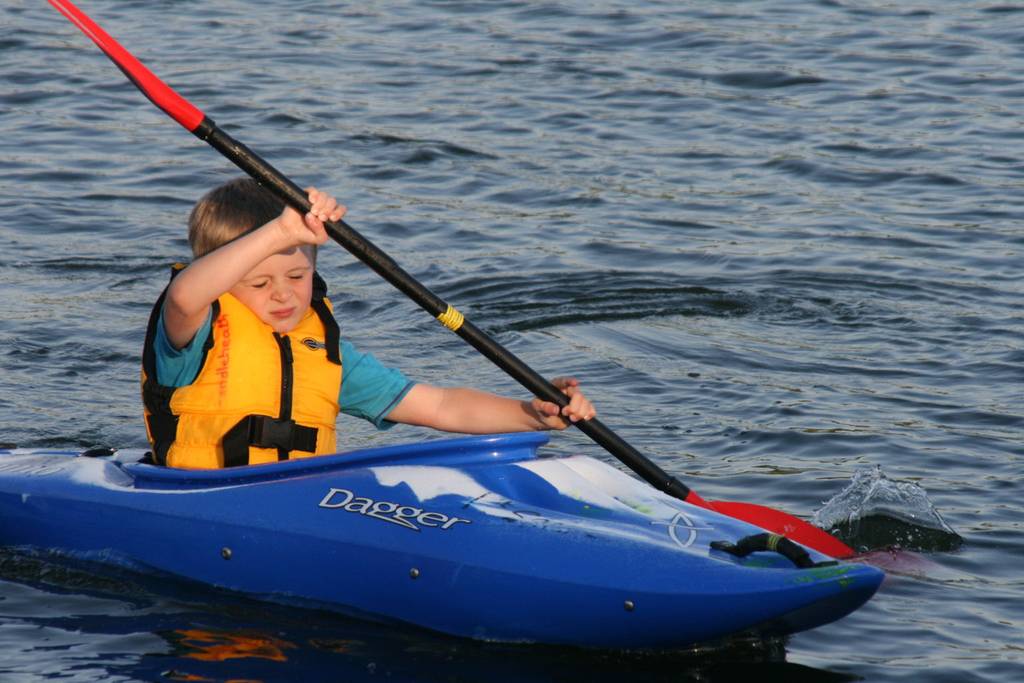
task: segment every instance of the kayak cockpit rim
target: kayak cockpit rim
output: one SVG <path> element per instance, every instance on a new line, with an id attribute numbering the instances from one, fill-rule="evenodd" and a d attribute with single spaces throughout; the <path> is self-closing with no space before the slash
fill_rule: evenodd
<path id="1" fill-rule="evenodd" d="M 538 458 L 537 449 L 549 441 L 549 436 L 541 431 L 520 433 L 473 436 L 368 448 L 328 455 L 222 469 L 199 470 L 168 467 L 142 463 L 123 463 L 121 468 L 134 478 L 136 487 L 200 487 L 244 484 L 316 474 L 330 471 L 389 464 L 397 462 L 449 466 L 513 462 Z"/>

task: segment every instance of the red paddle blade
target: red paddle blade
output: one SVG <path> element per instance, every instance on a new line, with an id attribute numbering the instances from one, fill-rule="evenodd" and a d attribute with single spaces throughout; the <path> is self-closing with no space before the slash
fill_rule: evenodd
<path id="1" fill-rule="evenodd" d="M 743 502 L 719 501 L 707 501 L 691 490 L 684 501 L 754 525 L 766 530 L 783 536 L 808 548 L 837 559 L 852 557 L 855 553 L 853 549 L 827 532 L 788 513 L 761 505 Z"/>
<path id="2" fill-rule="evenodd" d="M 74 24 L 97 45 L 154 104 L 191 132 L 195 130 L 205 117 L 204 113 L 189 102 L 162 81 L 83 12 L 67 0 L 48 0 L 52 5 Z"/>
<path id="3" fill-rule="evenodd" d="M 849 558 L 856 553 L 853 549 L 827 532 L 807 522 L 785 512 L 764 506 L 745 502 L 714 501 L 707 504 L 711 509 L 727 516 L 747 522 L 771 532 L 781 535 L 808 548 L 837 559 Z"/>

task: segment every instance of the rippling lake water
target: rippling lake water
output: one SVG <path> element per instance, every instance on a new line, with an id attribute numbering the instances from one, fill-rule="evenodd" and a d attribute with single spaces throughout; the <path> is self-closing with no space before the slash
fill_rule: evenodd
<path id="1" fill-rule="evenodd" d="M 333 190 L 349 207 L 349 222 L 540 372 L 580 376 L 609 426 L 706 497 L 755 501 L 809 517 L 862 470 L 879 466 L 890 479 L 918 483 L 964 543 L 957 550 L 877 555 L 891 576 L 869 605 L 837 623 L 787 639 L 652 656 L 483 645 L 278 607 L 210 591 L 0 551 L 0 681 L 93 680 L 725 681 L 747 676 L 780 681 L 1017 681 L 1024 661 L 1022 482 L 1024 410 L 1024 122 L 1024 5 L 1006 0 L 839 0 L 630 2 L 169 2 L 82 0 L 79 6 L 220 125 L 300 182 Z M 26 447 L 144 446 L 137 375 L 145 319 L 173 261 L 188 258 L 184 222 L 197 196 L 238 171 L 151 106 L 92 44 L 46 3 L 6 0 L 0 20 L 0 442 Z M 416 379 L 522 393 L 513 383 L 339 248 L 325 247 L 320 258 L 350 339 Z M 408 426 L 380 434 L 350 420 L 342 424 L 348 446 L 414 441 L 428 436 Z M 556 435 L 553 448 L 608 458 L 580 433 Z"/>

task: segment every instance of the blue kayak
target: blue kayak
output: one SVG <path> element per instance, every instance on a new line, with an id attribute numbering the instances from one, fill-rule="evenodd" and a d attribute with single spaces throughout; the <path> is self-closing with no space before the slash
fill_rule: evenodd
<path id="1" fill-rule="evenodd" d="M 668 496 L 605 463 L 585 456 L 538 456 L 546 434 L 529 433 L 441 440 L 225 470 L 191 471 L 144 464 L 141 449 L 99 456 L 35 449 L 0 450 L 0 545 L 46 551 L 148 571 L 164 572 L 266 599 L 332 609 L 359 616 L 403 622 L 454 635 L 478 639 L 613 648 L 675 648 L 739 634 L 786 635 L 834 621 L 863 605 L 879 587 L 884 573 L 861 563 L 838 562 L 809 550 L 812 566 L 797 567 L 792 558 L 766 549 L 741 554 L 730 551 L 764 530 Z"/>

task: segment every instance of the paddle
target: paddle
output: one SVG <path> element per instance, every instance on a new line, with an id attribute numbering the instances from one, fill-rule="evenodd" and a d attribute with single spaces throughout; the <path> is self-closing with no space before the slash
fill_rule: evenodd
<path id="1" fill-rule="evenodd" d="M 159 79 L 76 6 L 66 0 L 48 1 L 92 40 L 154 104 L 189 131 L 212 146 L 278 197 L 302 213 L 310 209 L 306 193 L 297 185 L 245 146 L 227 134 L 202 112 Z M 328 234 L 356 257 L 506 372 L 536 396 L 564 407 L 569 401 L 556 387 L 470 322 L 460 313 L 402 269 L 396 262 L 343 221 L 327 223 Z M 652 462 L 597 419 L 573 423 L 584 433 L 657 489 L 692 504 L 711 509 L 779 534 L 832 557 L 849 557 L 854 551 L 825 532 L 800 519 L 782 512 L 754 504 L 708 502 Z"/>

